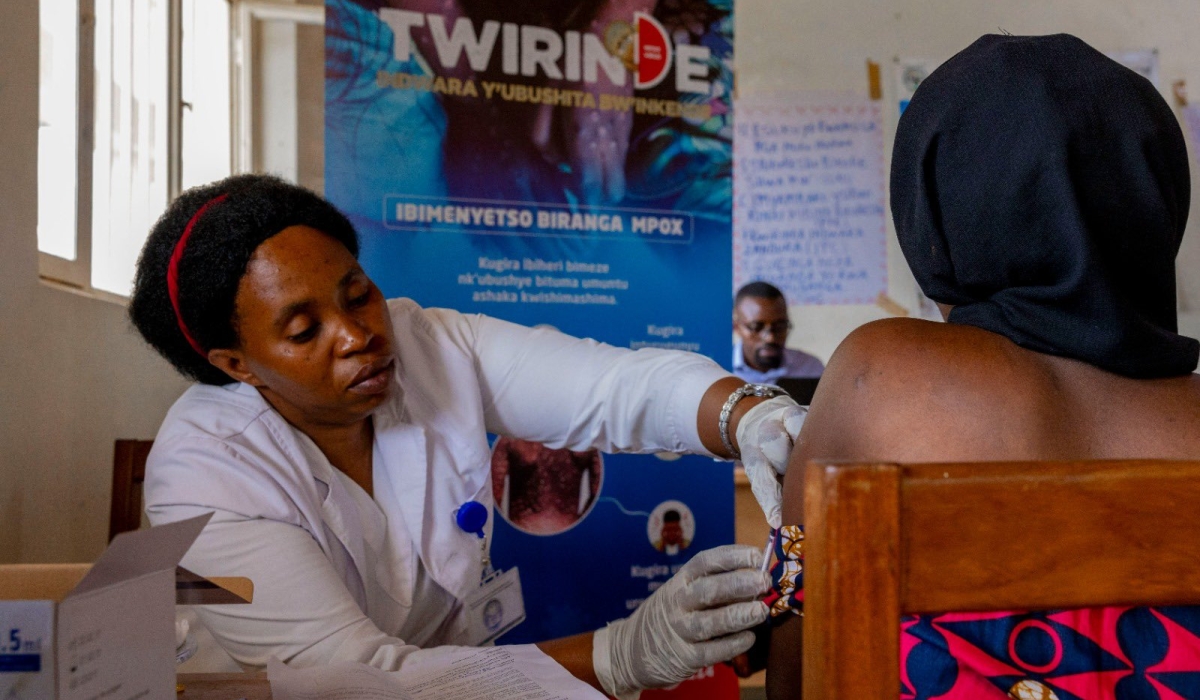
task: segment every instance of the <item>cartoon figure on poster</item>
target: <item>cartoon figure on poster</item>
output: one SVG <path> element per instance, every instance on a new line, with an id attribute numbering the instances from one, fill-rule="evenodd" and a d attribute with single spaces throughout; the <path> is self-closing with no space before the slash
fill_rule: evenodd
<path id="1" fill-rule="evenodd" d="M 688 548 L 694 538 L 696 525 L 694 516 L 686 504 L 676 500 L 669 500 L 658 505 L 650 514 L 647 524 L 647 533 L 652 546 L 657 550 L 671 557 L 675 557 Z"/>

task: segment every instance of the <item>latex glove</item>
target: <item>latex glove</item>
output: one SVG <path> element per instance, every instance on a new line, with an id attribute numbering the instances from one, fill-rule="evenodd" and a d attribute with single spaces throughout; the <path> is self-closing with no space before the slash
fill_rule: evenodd
<path id="1" fill-rule="evenodd" d="M 769 576 L 760 571 L 762 553 L 760 549 L 745 545 L 728 545 L 699 552 L 636 609 L 632 615 L 596 632 L 593 643 L 593 663 L 596 674 L 605 692 L 620 698 L 636 697 L 640 689 L 671 685 L 686 679 L 705 667 L 730 659 L 750 649 L 756 639 L 750 629 L 766 620 L 768 608 L 759 598 L 770 588 Z"/>
<path id="2" fill-rule="evenodd" d="M 740 420 L 736 429 L 737 443 L 742 457 L 741 462 L 750 482 L 752 491 L 773 529 L 781 526 L 782 478 L 786 472 L 792 448 L 799 435 L 807 414 L 807 407 L 800 406 L 788 396 L 777 396 L 752 407 Z"/>

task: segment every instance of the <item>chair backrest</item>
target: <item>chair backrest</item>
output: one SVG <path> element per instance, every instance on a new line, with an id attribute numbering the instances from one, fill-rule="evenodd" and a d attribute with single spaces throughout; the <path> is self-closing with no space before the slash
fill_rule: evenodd
<path id="1" fill-rule="evenodd" d="M 1200 462 L 1136 461 L 897 464 L 811 464 L 805 478 L 806 541 L 803 657 L 803 697 L 807 700 L 896 700 L 899 692 L 899 619 L 902 614 L 958 611 L 1027 610 L 1115 605 L 1200 604 Z"/>
<path id="2" fill-rule="evenodd" d="M 115 441 L 114 450 L 109 540 L 111 541 L 117 534 L 138 529 L 141 525 L 142 513 L 142 491 L 147 457 L 153 444 L 153 440 L 141 440 L 119 439 Z"/>

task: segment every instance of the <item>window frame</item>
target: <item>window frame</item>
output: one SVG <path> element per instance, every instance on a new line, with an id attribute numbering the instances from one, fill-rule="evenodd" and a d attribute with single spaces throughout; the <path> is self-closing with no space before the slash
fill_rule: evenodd
<path id="1" fill-rule="evenodd" d="M 255 21 L 287 21 L 299 24 L 324 26 L 325 20 L 325 5 L 303 5 L 277 0 L 233 0 L 231 38 L 232 49 L 231 66 L 232 108 L 233 114 L 231 140 L 233 147 L 233 173 L 252 172 L 255 151 L 254 132 L 254 95 L 256 90 L 254 57 L 257 49 L 253 30 Z"/>
<path id="2" fill-rule="evenodd" d="M 96 29 L 95 0 L 77 0 L 76 146 L 75 199 L 75 258 L 70 260 L 38 250 L 38 276 L 41 283 L 67 291 L 123 305 L 128 304 L 128 297 L 92 286 L 93 235 L 95 120 L 95 33 Z M 167 29 L 167 105 L 166 162 L 167 200 L 173 200 L 180 192 L 182 143 L 181 130 L 183 102 L 181 93 L 182 79 L 182 0 L 165 0 Z"/>
<path id="3" fill-rule="evenodd" d="M 73 291 L 91 292 L 91 267 L 92 163 L 94 144 L 94 41 L 95 25 L 94 0 L 78 0 L 77 19 L 76 93 L 75 98 L 77 115 L 76 128 L 75 256 L 72 260 L 38 250 L 38 270 L 41 281 Z"/>
<path id="4" fill-rule="evenodd" d="M 128 304 L 128 297 L 92 286 L 93 238 L 95 119 L 95 64 L 96 0 L 77 0 L 76 146 L 75 197 L 75 258 L 71 260 L 38 250 L 38 276 L 41 283 L 66 291 L 123 305 Z M 272 20 L 324 26 L 325 6 L 292 4 L 292 0 L 226 0 L 230 13 L 229 57 L 230 83 L 230 157 L 231 173 L 251 172 L 254 154 L 253 97 L 256 88 L 253 58 L 256 48 L 253 30 L 255 22 Z M 165 0 L 167 29 L 167 97 L 166 170 L 167 202 L 171 201 L 181 193 L 183 140 L 183 35 L 183 0 Z"/>

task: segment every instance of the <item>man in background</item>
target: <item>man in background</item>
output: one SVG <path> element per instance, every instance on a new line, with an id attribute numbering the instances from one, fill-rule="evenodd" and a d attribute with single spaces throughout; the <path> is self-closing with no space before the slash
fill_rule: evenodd
<path id="1" fill-rule="evenodd" d="M 785 297 L 779 289 L 766 282 L 756 281 L 745 285 L 736 293 L 733 316 L 733 327 L 737 340 L 734 346 L 733 373 L 749 382 L 758 383 L 773 383 L 780 378 L 819 378 L 825 367 L 820 360 L 802 351 L 785 347 L 791 326 Z"/>

